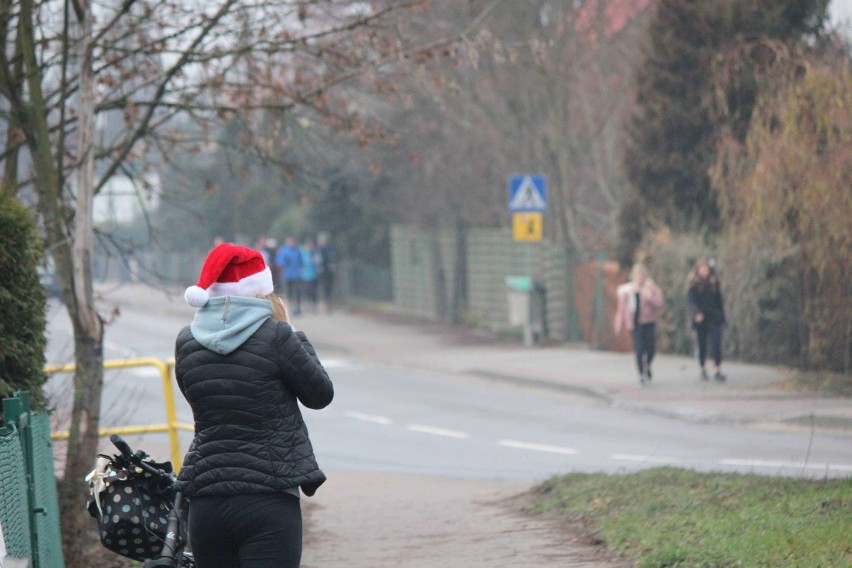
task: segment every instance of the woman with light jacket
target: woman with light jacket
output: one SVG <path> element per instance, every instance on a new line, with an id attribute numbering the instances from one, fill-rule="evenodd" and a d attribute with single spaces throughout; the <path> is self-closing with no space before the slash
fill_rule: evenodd
<path id="1" fill-rule="evenodd" d="M 642 263 L 637 263 L 631 269 L 630 280 L 617 288 L 617 304 L 614 322 L 614 330 L 617 336 L 624 330 L 630 331 L 638 368 L 640 385 L 652 380 L 651 364 L 655 354 L 655 325 L 664 302 L 662 290 L 649 276 L 647 268 Z"/>
<path id="2" fill-rule="evenodd" d="M 176 341 L 175 365 L 177 384 L 191 406 L 195 424 L 195 435 L 180 471 L 177 486 L 189 499 L 189 539 L 198 568 L 298 568 L 302 550 L 301 492 L 311 497 L 326 478 L 318 466 L 298 402 L 310 409 L 322 409 L 333 399 L 333 385 L 305 334 L 292 328 L 284 301 L 273 293 L 272 276 L 259 251 L 223 242 L 208 254 L 197 284 L 186 289 L 185 300 L 198 309 L 191 324 L 180 331 Z"/>

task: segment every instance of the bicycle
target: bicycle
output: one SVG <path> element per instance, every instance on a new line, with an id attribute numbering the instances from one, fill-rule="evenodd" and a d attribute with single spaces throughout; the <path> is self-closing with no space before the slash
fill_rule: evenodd
<path id="1" fill-rule="evenodd" d="M 98 522 L 102 546 L 118 554 L 143 561 L 143 568 L 195 568 L 195 563 L 191 552 L 186 551 L 186 518 L 185 501 L 180 491 L 175 489 L 176 478 L 170 462 L 155 463 L 143 450 L 133 451 L 119 435 L 113 434 L 109 439 L 119 451 L 118 455 L 99 454 L 96 468 L 85 477 L 92 497 L 87 505 L 88 511 Z"/>

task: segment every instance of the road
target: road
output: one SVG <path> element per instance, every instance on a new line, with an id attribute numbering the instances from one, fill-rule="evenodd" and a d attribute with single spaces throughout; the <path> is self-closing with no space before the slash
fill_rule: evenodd
<path id="1" fill-rule="evenodd" d="M 605 406 L 600 401 L 508 385 L 469 377 L 445 376 L 418 370 L 367 365 L 346 354 L 329 351 L 320 354 L 335 383 L 335 402 L 323 411 L 304 411 L 321 464 L 332 469 L 447 476 L 463 478 L 534 482 L 565 471 L 617 472 L 664 464 L 708 471 L 756 471 L 808 476 L 852 476 L 852 446 L 846 436 L 814 435 L 807 431 L 763 431 L 733 426 L 697 424 Z M 154 367 L 108 372 L 104 396 L 103 424 L 108 425 L 164 422 L 161 380 Z M 186 314 L 152 314 L 125 308 L 109 329 L 106 358 L 153 356 L 164 359 L 172 355 L 174 336 L 186 320 Z M 70 359 L 70 327 L 61 308 L 51 305 L 49 359 L 56 362 Z M 50 381 L 49 390 L 62 417 L 69 380 L 62 374 Z M 192 423 L 191 410 L 178 394 L 178 420 Z M 163 435 L 156 442 L 158 448 L 166 442 Z M 182 444 L 188 444 L 188 435 L 182 435 Z"/>

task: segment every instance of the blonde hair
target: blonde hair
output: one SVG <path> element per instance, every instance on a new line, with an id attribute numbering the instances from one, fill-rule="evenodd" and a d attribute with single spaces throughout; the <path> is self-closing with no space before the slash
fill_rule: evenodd
<path id="1" fill-rule="evenodd" d="M 272 293 L 262 297 L 272 303 L 272 319 L 289 322 L 288 314 L 285 303 L 282 297 L 274 293 Z"/>

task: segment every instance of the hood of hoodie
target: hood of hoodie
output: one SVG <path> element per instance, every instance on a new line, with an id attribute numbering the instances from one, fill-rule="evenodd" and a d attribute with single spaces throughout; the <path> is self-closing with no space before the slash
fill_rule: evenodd
<path id="1" fill-rule="evenodd" d="M 272 304 L 266 299 L 235 296 L 210 298 L 206 305 L 198 309 L 190 326 L 193 337 L 205 347 L 215 352 L 225 355 L 239 348 L 272 315 Z"/>

